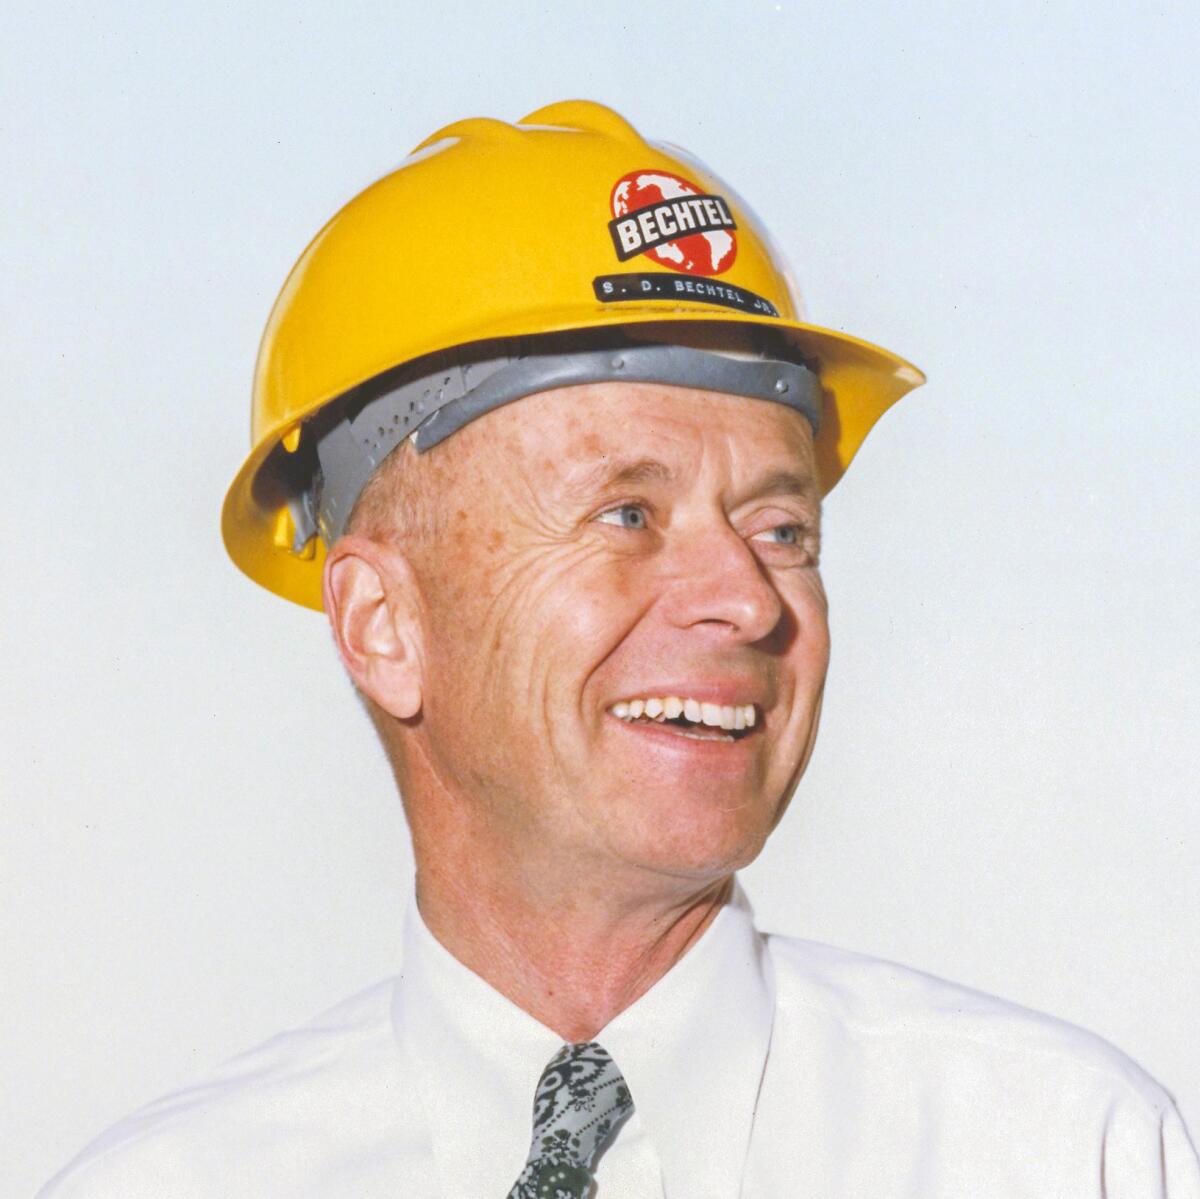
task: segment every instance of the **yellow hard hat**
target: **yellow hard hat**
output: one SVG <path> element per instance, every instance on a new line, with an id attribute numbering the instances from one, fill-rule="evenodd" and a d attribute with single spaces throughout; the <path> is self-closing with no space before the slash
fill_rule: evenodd
<path id="1" fill-rule="evenodd" d="M 903 359 L 861 340 L 803 322 L 785 267 L 763 228 L 736 192 L 678 147 L 645 141 L 619 114 L 595 102 L 567 101 L 538 110 L 514 125 L 486 118 L 464 120 L 443 128 L 420 145 L 400 167 L 355 197 L 317 234 L 292 270 L 269 317 L 256 365 L 252 409 L 252 450 L 225 498 L 221 529 L 230 556 L 247 575 L 279 595 L 319 611 L 324 547 L 303 502 L 312 460 L 306 446 L 326 409 L 362 385 L 415 360 L 502 339 L 642 326 L 677 330 L 680 342 L 719 325 L 770 329 L 811 366 L 819 381 L 818 467 L 825 492 L 835 485 L 876 420 L 924 377 Z"/>

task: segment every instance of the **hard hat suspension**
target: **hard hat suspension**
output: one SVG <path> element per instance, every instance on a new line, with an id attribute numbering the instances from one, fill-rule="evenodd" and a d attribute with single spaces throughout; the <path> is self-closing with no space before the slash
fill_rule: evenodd
<path id="1" fill-rule="evenodd" d="M 639 341 L 618 329 L 601 334 L 511 339 L 458 348 L 409 363 L 356 388 L 312 421 L 317 466 L 307 490 L 291 502 L 298 551 L 317 531 L 329 545 L 343 533 L 359 495 L 383 460 L 408 436 L 422 453 L 486 412 L 534 393 L 577 384 L 618 381 L 677 385 L 782 403 L 804 415 L 816 435 L 820 418 L 820 391 L 816 374 L 801 362 L 785 360 L 759 348 L 730 350 Z"/>

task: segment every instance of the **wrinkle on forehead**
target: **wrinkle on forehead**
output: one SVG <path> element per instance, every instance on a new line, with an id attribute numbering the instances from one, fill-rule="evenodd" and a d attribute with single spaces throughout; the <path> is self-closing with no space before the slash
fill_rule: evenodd
<path id="1" fill-rule="evenodd" d="M 549 474 L 559 480 L 568 494 L 584 494 L 640 484 L 672 485 L 691 478 L 702 462 L 716 456 L 754 496 L 798 495 L 819 504 L 820 497 L 811 426 L 801 414 L 775 402 L 658 384 L 609 384 L 584 385 L 530 397 L 531 433 L 525 444 L 531 448 L 540 432 L 551 429 L 556 449 Z M 766 474 L 755 478 L 760 467 Z"/>

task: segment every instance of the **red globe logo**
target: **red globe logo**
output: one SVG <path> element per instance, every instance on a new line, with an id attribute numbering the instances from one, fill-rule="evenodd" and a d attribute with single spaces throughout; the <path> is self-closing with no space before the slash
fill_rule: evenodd
<path id="1" fill-rule="evenodd" d="M 616 182 L 611 195 L 613 240 L 622 259 L 639 252 L 668 268 L 694 275 L 709 276 L 721 274 L 733 265 L 737 251 L 734 221 L 723 198 L 706 193 L 683 177 L 663 170 L 649 169 L 627 173 Z"/>

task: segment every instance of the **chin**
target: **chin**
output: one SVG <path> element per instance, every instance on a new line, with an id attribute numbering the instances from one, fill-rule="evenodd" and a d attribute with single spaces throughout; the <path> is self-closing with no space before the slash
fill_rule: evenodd
<path id="1" fill-rule="evenodd" d="M 681 807 L 678 796 L 672 796 L 668 802 L 656 804 L 644 796 L 636 812 L 627 813 L 629 820 L 608 819 L 604 838 L 617 857 L 642 867 L 670 875 L 708 881 L 723 878 L 753 861 L 762 849 L 774 821 L 774 805 L 769 811 L 761 799 L 737 806 L 706 804 Z"/>

